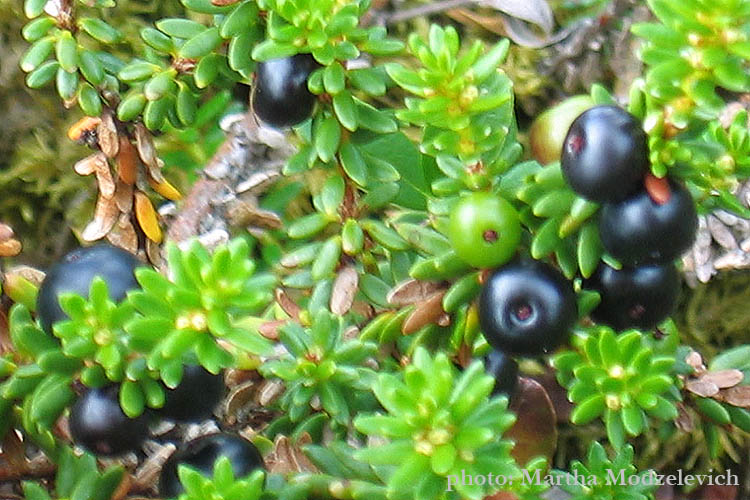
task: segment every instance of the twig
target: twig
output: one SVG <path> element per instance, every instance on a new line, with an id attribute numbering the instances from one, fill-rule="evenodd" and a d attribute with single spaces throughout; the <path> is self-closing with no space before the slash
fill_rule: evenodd
<path id="1" fill-rule="evenodd" d="M 480 0 L 440 0 L 442 1 L 432 2 L 428 4 L 388 14 L 383 15 L 382 18 L 386 24 L 393 24 L 414 18 L 433 14 L 475 3 Z"/>

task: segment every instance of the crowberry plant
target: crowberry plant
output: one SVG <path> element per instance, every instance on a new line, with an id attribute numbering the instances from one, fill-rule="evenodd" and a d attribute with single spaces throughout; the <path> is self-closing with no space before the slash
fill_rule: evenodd
<path id="1" fill-rule="evenodd" d="M 601 500 L 654 499 L 653 472 L 682 467 L 719 471 L 746 459 L 750 421 L 750 345 L 722 343 L 720 354 L 668 318 L 679 304 L 681 257 L 705 236 L 703 222 L 750 217 L 744 183 L 750 179 L 747 99 L 750 88 L 750 7 L 741 0 L 647 0 L 651 20 L 631 26 L 642 75 L 610 94 L 603 82 L 547 111 L 530 127 L 517 113 L 525 81 L 515 63 L 529 57 L 529 50 L 498 37 L 477 39 L 465 23 L 473 10 L 450 11 L 458 23 L 410 22 L 410 11 L 389 13 L 382 3 L 365 0 L 186 0 L 155 3 L 135 17 L 129 2 L 112 0 L 24 0 L 22 35 L 28 45 L 19 63 L 30 89 L 53 87 L 74 122 L 66 136 L 86 153 L 64 168 L 95 181 L 87 221 L 74 227 L 82 245 L 41 277 L 39 270 L 10 271 L 4 275 L 0 332 L 0 493 L 40 500 L 56 498 L 116 500 L 135 495 L 197 499 L 535 500 L 546 497 Z M 556 2 L 563 32 L 551 35 L 554 15 L 546 1 L 538 0 L 539 17 L 498 2 L 505 32 L 516 42 L 541 47 L 563 42 L 567 31 L 611 22 L 603 9 L 626 2 Z M 0 256 L 17 254 L 20 242 L 2 225 Z M 118 466 L 104 469 L 94 455 L 119 457 L 133 474 Z M 747 245 L 733 245 L 714 223 L 710 235 L 739 254 Z M 514 15 L 535 24 L 551 38 L 539 41 Z M 185 424 L 202 418 L 231 435 Z M 154 464 L 162 464 L 161 492 L 156 490 Z M 435 2 L 417 9 L 429 13 L 446 5 Z M 694 453 L 687 461 L 667 447 Z M 104 259 L 81 258 L 105 248 Z"/>

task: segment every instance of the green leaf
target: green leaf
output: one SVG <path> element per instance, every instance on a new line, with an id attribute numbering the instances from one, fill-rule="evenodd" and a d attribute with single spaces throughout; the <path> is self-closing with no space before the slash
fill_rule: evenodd
<path id="1" fill-rule="evenodd" d="M 334 157 L 339 147 L 341 136 L 341 129 L 337 120 L 330 116 L 321 121 L 314 135 L 314 143 L 317 154 L 320 159 L 327 163 Z"/>
<path id="2" fill-rule="evenodd" d="M 714 399 L 699 397 L 694 399 L 697 408 L 702 414 L 720 425 L 728 425 L 731 421 L 731 416 L 725 407 Z"/>
<path id="3" fill-rule="evenodd" d="M 333 98 L 333 107 L 337 118 L 341 124 L 343 126 L 348 130 L 353 132 L 357 130 L 358 126 L 358 117 L 352 96 L 349 92 L 343 91 L 336 94 Z"/>
<path id="4" fill-rule="evenodd" d="M 166 95 L 172 92 L 176 85 L 174 81 L 176 73 L 174 70 L 170 70 L 157 73 L 144 85 L 144 94 L 147 100 L 154 101 L 161 99 Z"/>
<path id="5" fill-rule="evenodd" d="M 229 14 L 224 19 L 220 27 L 220 35 L 224 38 L 230 38 L 248 30 L 248 28 L 256 24 L 258 19 L 258 7 L 254 1 L 244 1 Z M 245 56 L 250 59 L 248 51 Z"/>
<path id="6" fill-rule="evenodd" d="M 170 18 L 166 19 L 161 19 L 155 23 L 157 28 L 164 33 L 173 37 L 185 39 L 190 39 L 206 30 L 206 26 L 193 20 L 181 18 Z"/>
<path id="7" fill-rule="evenodd" d="M 144 108 L 147 101 L 145 97 L 142 93 L 134 93 L 122 100 L 118 106 L 117 113 L 118 119 L 122 121 L 131 121 L 138 117 Z"/>
<path id="8" fill-rule="evenodd" d="M 396 132 L 398 128 L 394 119 L 384 112 L 379 110 L 355 97 L 354 102 L 359 118 L 359 125 L 374 132 L 385 134 Z"/>
<path id="9" fill-rule="evenodd" d="M 86 50 L 81 50 L 79 54 L 79 68 L 85 79 L 93 85 L 98 86 L 103 82 L 105 74 L 103 65 L 93 52 Z"/>
<path id="10" fill-rule="evenodd" d="M 605 423 L 608 439 L 614 448 L 618 449 L 625 445 L 625 430 L 622 419 L 619 412 L 607 409 L 605 412 Z"/>
<path id="11" fill-rule="evenodd" d="M 151 47 L 157 51 L 166 54 L 170 54 L 175 48 L 173 40 L 162 32 L 154 28 L 146 27 L 141 30 L 140 35 L 143 40 Z"/>
<path id="12" fill-rule="evenodd" d="M 52 500 L 47 491 L 47 490 L 40 485 L 33 482 L 25 481 L 22 483 L 24 496 L 28 500 Z"/>
<path id="13" fill-rule="evenodd" d="M 80 86 L 78 96 L 79 105 L 84 113 L 89 116 L 99 116 L 102 111 L 102 103 L 98 92 L 88 83 L 83 82 Z"/>
<path id="14" fill-rule="evenodd" d="M 145 407 L 145 396 L 139 384 L 133 381 L 125 380 L 120 387 L 119 396 L 120 404 L 125 414 L 130 418 L 134 418 L 140 415 L 143 411 Z"/>
<path id="15" fill-rule="evenodd" d="M 442 302 L 444 310 L 448 313 L 455 312 L 460 306 L 469 302 L 474 299 L 481 289 L 481 285 L 479 281 L 479 272 L 475 272 L 467 275 L 455 282 L 448 290 L 445 294 Z"/>
<path id="16" fill-rule="evenodd" d="M 741 345 L 724 351 L 715 357 L 709 364 L 709 371 L 717 371 L 731 369 L 736 369 L 745 371 L 750 370 L 750 345 Z"/>
<path id="17" fill-rule="evenodd" d="M 26 80 L 26 84 L 29 88 L 36 89 L 48 84 L 56 75 L 59 68 L 59 63 L 56 61 L 48 61 L 43 64 L 27 75 Z"/>
<path id="18" fill-rule="evenodd" d="M 144 80 L 151 77 L 156 72 L 162 69 L 158 66 L 151 63 L 139 61 L 132 62 L 123 68 L 118 72 L 118 78 L 126 82 L 128 82 Z"/>
<path id="19" fill-rule="evenodd" d="M 163 98 L 158 100 L 150 101 L 147 103 L 143 112 L 143 121 L 147 128 L 153 131 L 160 130 L 165 124 L 168 112 L 172 102 L 167 98 Z"/>
<path id="20" fill-rule="evenodd" d="M 47 0 L 25 0 L 24 5 L 24 12 L 27 18 L 32 19 L 37 17 L 43 13 Z"/>
<path id="21" fill-rule="evenodd" d="M 48 37 L 37 41 L 28 49 L 21 60 L 20 65 L 21 69 L 25 72 L 30 72 L 38 68 L 49 56 L 51 54 L 55 44 L 52 37 Z"/>
<path id="22" fill-rule="evenodd" d="M 359 224 L 355 219 L 350 218 L 346 220 L 343 226 L 341 235 L 342 237 L 342 250 L 348 255 L 355 255 L 362 251 L 364 243 L 364 234 Z"/>
<path id="23" fill-rule="evenodd" d="M 198 102 L 197 98 L 190 89 L 189 86 L 181 83 L 179 86 L 175 108 L 178 117 L 185 126 L 191 126 L 195 120 L 198 106 Z"/>
<path id="24" fill-rule="evenodd" d="M 223 63 L 223 57 L 217 54 L 209 54 L 201 59 L 197 65 L 194 74 L 194 79 L 197 87 L 202 89 L 208 86 L 215 80 L 218 75 L 220 67 Z"/>
<path id="25" fill-rule="evenodd" d="M 391 287 L 380 279 L 370 274 L 363 274 L 360 279 L 360 289 L 367 298 L 374 303 L 382 307 L 388 307 L 387 296 Z"/>
<path id="26" fill-rule="evenodd" d="M 365 68 L 348 71 L 348 77 L 353 85 L 364 92 L 372 96 L 380 96 L 386 93 L 385 76 L 382 68 Z"/>
<path id="27" fill-rule="evenodd" d="M 78 85 L 78 77 L 77 72 L 67 72 L 62 67 L 58 67 L 56 74 L 56 84 L 58 95 L 64 100 L 71 100 L 75 95 Z"/>
<path id="28" fill-rule="evenodd" d="M 77 70 L 78 64 L 78 49 L 77 42 L 69 31 L 63 31 L 57 40 L 55 48 L 56 52 L 56 57 L 62 69 L 68 72 L 73 72 Z"/>
<path id="29" fill-rule="evenodd" d="M 255 35 L 248 33 L 243 33 L 232 38 L 230 42 L 227 54 L 228 63 L 231 68 L 238 72 L 251 71 L 255 64 L 249 55 L 256 40 Z"/>
<path id="30" fill-rule="evenodd" d="M 345 89 L 345 72 L 343 66 L 337 61 L 323 69 L 323 83 L 326 92 L 332 95 L 338 94 L 340 92 Z"/>
<path id="31" fill-rule="evenodd" d="M 491 75 L 496 72 L 501 63 L 505 60 L 509 50 L 509 40 L 503 39 L 481 57 L 472 65 L 471 70 L 476 82 L 481 83 Z"/>
<path id="32" fill-rule="evenodd" d="M 577 251 L 579 267 L 584 278 L 590 277 L 598 266 L 603 252 L 603 248 L 599 238 L 598 227 L 597 223 L 589 223 L 583 227 L 579 234 Z"/>
<path id="33" fill-rule="evenodd" d="M 22 35 L 25 40 L 29 42 L 34 42 L 47 35 L 47 34 L 56 24 L 55 20 L 51 17 L 43 17 L 27 23 L 22 30 Z"/>
<path id="34" fill-rule="evenodd" d="M 222 43 L 222 39 L 219 33 L 218 27 L 207 28 L 207 29 L 187 40 L 183 46 L 179 49 L 179 54 L 181 58 L 195 59 L 203 57 L 210 53 Z"/>
<path id="35" fill-rule="evenodd" d="M 392 250 L 406 250 L 410 248 L 408 242 L 401 237 L 398 233 L 381 222 L 371 219 L 367 219 L 360 223 L 361 227 L 378 243 Z"/>
<path id="36" fill-rule="evenodd" d="M 339 157 L 341 162 L 341 166 L 349 177 L 360 186 L 367 186 L 367 166 L 361 154 L 357 148 L 351 144 L 351 142 L 346 141 L 341 146 L 339 153 Z"/>
<path id="37" fill-rule="evenodd" d="M 117 43 L 122 40 L 123 36 L 121 32 L 99 18 L 93 18 L 86 17 L 79 19 L 78 24 L 80 28 L 95 39 L 105 44 L 112 44 Z"/>
<path id="38" fill-rule="evenodd" d="M 311 270 L 312 278 L 317 281 L 327 278 L 332 277 L 340 259 L 341 251 L 341 236 L 334 236 L 327 241 L 322 247 L 318 256 L 313 263 Z"/>
<path id="39" fill-rule="evenodd" d="M 260 62 L 272 59 L 290 57 L 296 55 L 299 49 L 292 44 L 286 43 L 279 43 L 273 40 L 268 40 L 268 39 L 255 46 L 251 55 L 253 60 Z"/>
<path id="40" fill-rule="evenodd" d="M 548 255 L 553 252 L 555 248 L 559 245 L 560 241 L 558 234 L 558 230 L 560 222 L 559 218 L 550 218 L 541 225 L 537 231 L 532 241 L 531 250 L 532 258 L 539 259 Z"/>
<path id="41" fill-rule="evenodd" d="M 188 9 L 197 12 L 207 14 L 221 14 L 226 13 L 233 9 L 234 5 L 220 6 L 215 6 L 211 0 L 181 0 L 182 4 Z"/>
<path id="42" fill-rule="evenodd" d="M 322 230 L 327 226 L 329 221 L 326 215 L 319 213 L 312 213 L 296 220 L 289 225 L 287 232 L 290 238 L 297 239 L 304 239 L 313 236 Z"/>
<path id="43" fill-rule="evenodd" d="M 606 408 L 604 395 L 600 394 L 595 394 L 583 401 L 575 407 L 571 413 L 570 420 L 575 425 L 584 425 L 603 414 Z"/>

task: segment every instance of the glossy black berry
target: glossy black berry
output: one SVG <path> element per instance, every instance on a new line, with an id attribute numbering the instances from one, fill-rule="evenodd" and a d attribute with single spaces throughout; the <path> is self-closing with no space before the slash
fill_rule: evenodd
<path id="1" fill-rule="evenodd" d="M 512 396 L 516 388 L 518 381 L 518 363 L 511 357 L 498 350 L 492 350 L 487 356 L 485 360 L 485 368 L 487 373 L 495 378 L 495 385 L 492 392 L 492 396 L 503 394 L 508 396 Z"/>
<path id="2" fill-rule="evenodd" d="M 108 456 L 117 455 L 138 449 L 148 433 L 148 420 L 145 414 L 133 419 L 126 416 L 120 407 L 119 398 L 119 386 L 116 385 L 97 389 L 90 389 L 79 398 L 71 409 L 69 420 L 69 428 L 74 442 L 97 455 Z"/>
<path id="3" fill-rule="evenodd" d="M 166 390 L 165 404 L 159 411 L 160 416 L 181 422 L 198 421 L 210 418 L 214 410 L 221 400 L 224 394 L 225 388 L 223 377 L 223 373 L 212 374 L 201 366 L 195 365 L 189 365 L 184 367 L 182 380 L 176 388 Z"/>
<path id="4" fill-rule="evenodd" d="M 694 243 L 698 222 L 696 208 L 690 193 L 684 186 L 670 179 L 669 184 L 669 199 L 661 204 L 654 200 L 645 189 L 618 203 L 606 204 L 602 206 L 599 224 L 600 237 L 605 249 L 622 263 L 630 266 L 643 263 L 665 263 L 673 261 L 685 252 Z"/>
<path id="5" fill-rule="evenodd" d="M 586 283 L 586 287 L 596 289 L 601 294 L 601 302 L 590 316 L 598 323 L 605 324 L 617 330 L 630 328 L 649 329 L 654 327 L 669 316 L 676 306 L 680 288 L 680 277 L 674 263 L 659 265 L 647 265 L 617 270 L 602 263 L 590 280 Z"/>
<path id="6" fill-rule="evenodd" d="M 482 330 L 487 340 L 493 347 L 510 355 L 536 356 L 548 353 L 566 342 L 569 337 L 570 330 L 577 318 L 576 296 L 570 283 L 559 271 L 548 265 L 538 261 L 521 261 L 509 264 L 494 272 L 485 283 L 481 292 L 479 302 L 479 317 Z"/>
<path id="7" fill-rule="evenodd" d="M 163 465 L 159 481 L 159 493 L 162 498 L 177 498 L 184 490 L 178 478 L 178 465 L 190 466 L 206 477 L 212 477 L 214 464 L 216 460 L 222 457 L 227 457 L 232 465 L 234 477 L 238 479 L 246 476 L 256 469 L 262 468 L 264 464 L 262 456 L 256 447 L 250 442 L 238 436 L 225 433 L 220 433 L 201 437 L 186 444 L 175 452 Z"/>
<path id="8" fill-rule="evenodd" d="M 54 323 L 68 318 L 59 305 L 59 296 L 64 293 L 76 293 L 87 298 L 90 286 L 95 276 L 99 276 L 107 282 L 110 298 L 116 302 L 125 298 L 126 292 L 139 287 L 134 275 L 134 270 L 143 264 L 132 254 L 120 248 L 105 244 L 76 249 L 66 255 L 48 271 L 37 296 L 37 314 L 45 331 L 50 332 Z"/>
<path id="9" fill-rule="evenodd" d="M 586 111 L 576 118 L 570 128 L 563 144 L 561 163 L 563 173 L 567 181 L 574 191 L 583 197 L 598 202 L 617 201 L 623 199 L 638 189 L 648 168 L 648 153 L 647 138 L 638 120 L 623 109 L 613 106 L 597 106 Z"/>
<path id="10" fill-rule="evenodd" d="M 252 96 L 252 108 L 256 115 L 264 122 L 274 127 L 282 128 L 295 125 L 303 121 L 311 115 L 317 97 L 308 90 L 307 81 L 308 77 L 318 66 L 311 54 L 298 54 L 291 57 L 268 60 L 257 65 L 255 87 Z"/>

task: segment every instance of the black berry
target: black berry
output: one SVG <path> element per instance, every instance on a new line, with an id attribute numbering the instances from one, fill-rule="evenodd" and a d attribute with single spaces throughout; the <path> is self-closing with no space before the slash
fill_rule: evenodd
<path id="1" fill-rule="evenodd" d="M 482 330 L 487 340 L 494 348 L 502 351 L 509 355 L 524 355 L 533 356 L 545 354 L 565 343 L 577 318 L 576 296 L 569 281 L 558 271 L 552 267 L 539 261 L 522 261 L 508 264 L 493 273 L 484 285 L 479 300 L 479 317 Z"/>
<path id="2" fill-rule="evenodd" d="M 643 263 L 666 263 L 675 260 L 691 246 L 695 238 L 698 222 L 696 209 L 690 193 L 684 186 L 670 179 L 669 184 L 669 198 L 665 203 L 659 203 L 653 199 L 645 189 L 631 197 L 617 203 L 602 206 L 599 227 L 600 236 L 605 249 L 622 263 L 630 266 Z"/>
<path id="3" fill-rule="evenodd" d="M 104 388 L 96 389 L 90 389 L 79 398 L 71 409 L 69 420 L 69 426 L 71 434 L 75 443 L 98 455 L 107 456 L 117 455 L 138 449 L 148 433 L 148 421 L 145 413 L 134 419 L 127 417 L 121 409 L 119 401 L 119 386 L 115 385 Z"/>
<path id="4" fill-rule="evenodd" d="M 485 360 L 485 366 L 487 373 L 495 378 L 495 385 L 491 395 L 505 394 L 509 397 L 513 395 L 518 382 L 518 363 L 511 357 L 498 350 L 492 350 L 487 356 Z"/>
<path id="5" fill-rule="evenodd" d="M 225 388 L 222 373 L 213 375 L 201 366 L 189 365 L 184 368 L 182 380 L 176 388 L 166 390 L 165 405 L 158 411 L 161 416 L 180 422 L 199 421 L 211 417 L 212 413 L 223 397 Z"/>
<path id="6" fill-rule="evenodd" d="M 220 433 L 201 437 L 186 444 L 175 452 L 163 465 L 159 481 L 159 493 L 162 498 L 175 498 L 185 491 L 178 477 L 178 465 L 190 466 L 206 477 L 212 477 L 214 464 L 218 458 L 227 457 L 232 465 L 234 477 L 238 479 L 246 476 L 256 469 L 262 468 L 264 464 L 262 456 L 256 447 L 250 442 L 238 436 L 225 433 Z"/>
<path id="7" fill-rule="evenodd" d="M 596 322 L 608 325 L 617 330 L 631 328 L 650 329 L 668 317 L 676 306 L 680 288 L 680 277 L 673 263 L 658 265 L 648 265 L 617 270 L 605 264 L 601 264 L 586 286 L 597 290 L 601 296 L 601 302 L 591 315 Z"/>
<path id="8" fill-rule="evenodd" d="M 59 305 L 59 296 L 64 293 L 75 293 L 88 298 L 89 289 L 94 277 L 99 276 L 106 281 L 111 300 L 118 301 L 124 299 L 128 291 L 139 287 L 134 275 L 134 270 L 143 264 L 132 254 L 120 248 L 105 244 L 77 249 L 66 255 L 50 269 L 40 287 L 37 299 L 37 314 L 45 331 L 50 332 L 54 323 L 68 318 Z"/>
<path id="9" fill-rule="evenodd" d="M 256 115 L 264 122 L 272 126 L 280 128 L 296 125 L 310 116 L 317 98 L 309 90 L 307 84 L 308 77 L 318 66 L 311 54 L 298 54 L 291 57 L 274 59 L 259 63 L 256 72 L 255 86 L 252 96 L 252 108 Z"/>
<path id="10" fill-rule="evenodd" d="M 611 106 L 597 106 L 586 111 L 576 118 L 570 128 L 564 141 L 561 162 L 563 174 L 574 191 L 583 197 L 597 202 L 616 201 L 625 198 L 638 188 L 648 168 L 648 154 L 647 137 L 637 119 L 619 107 Z"/>

